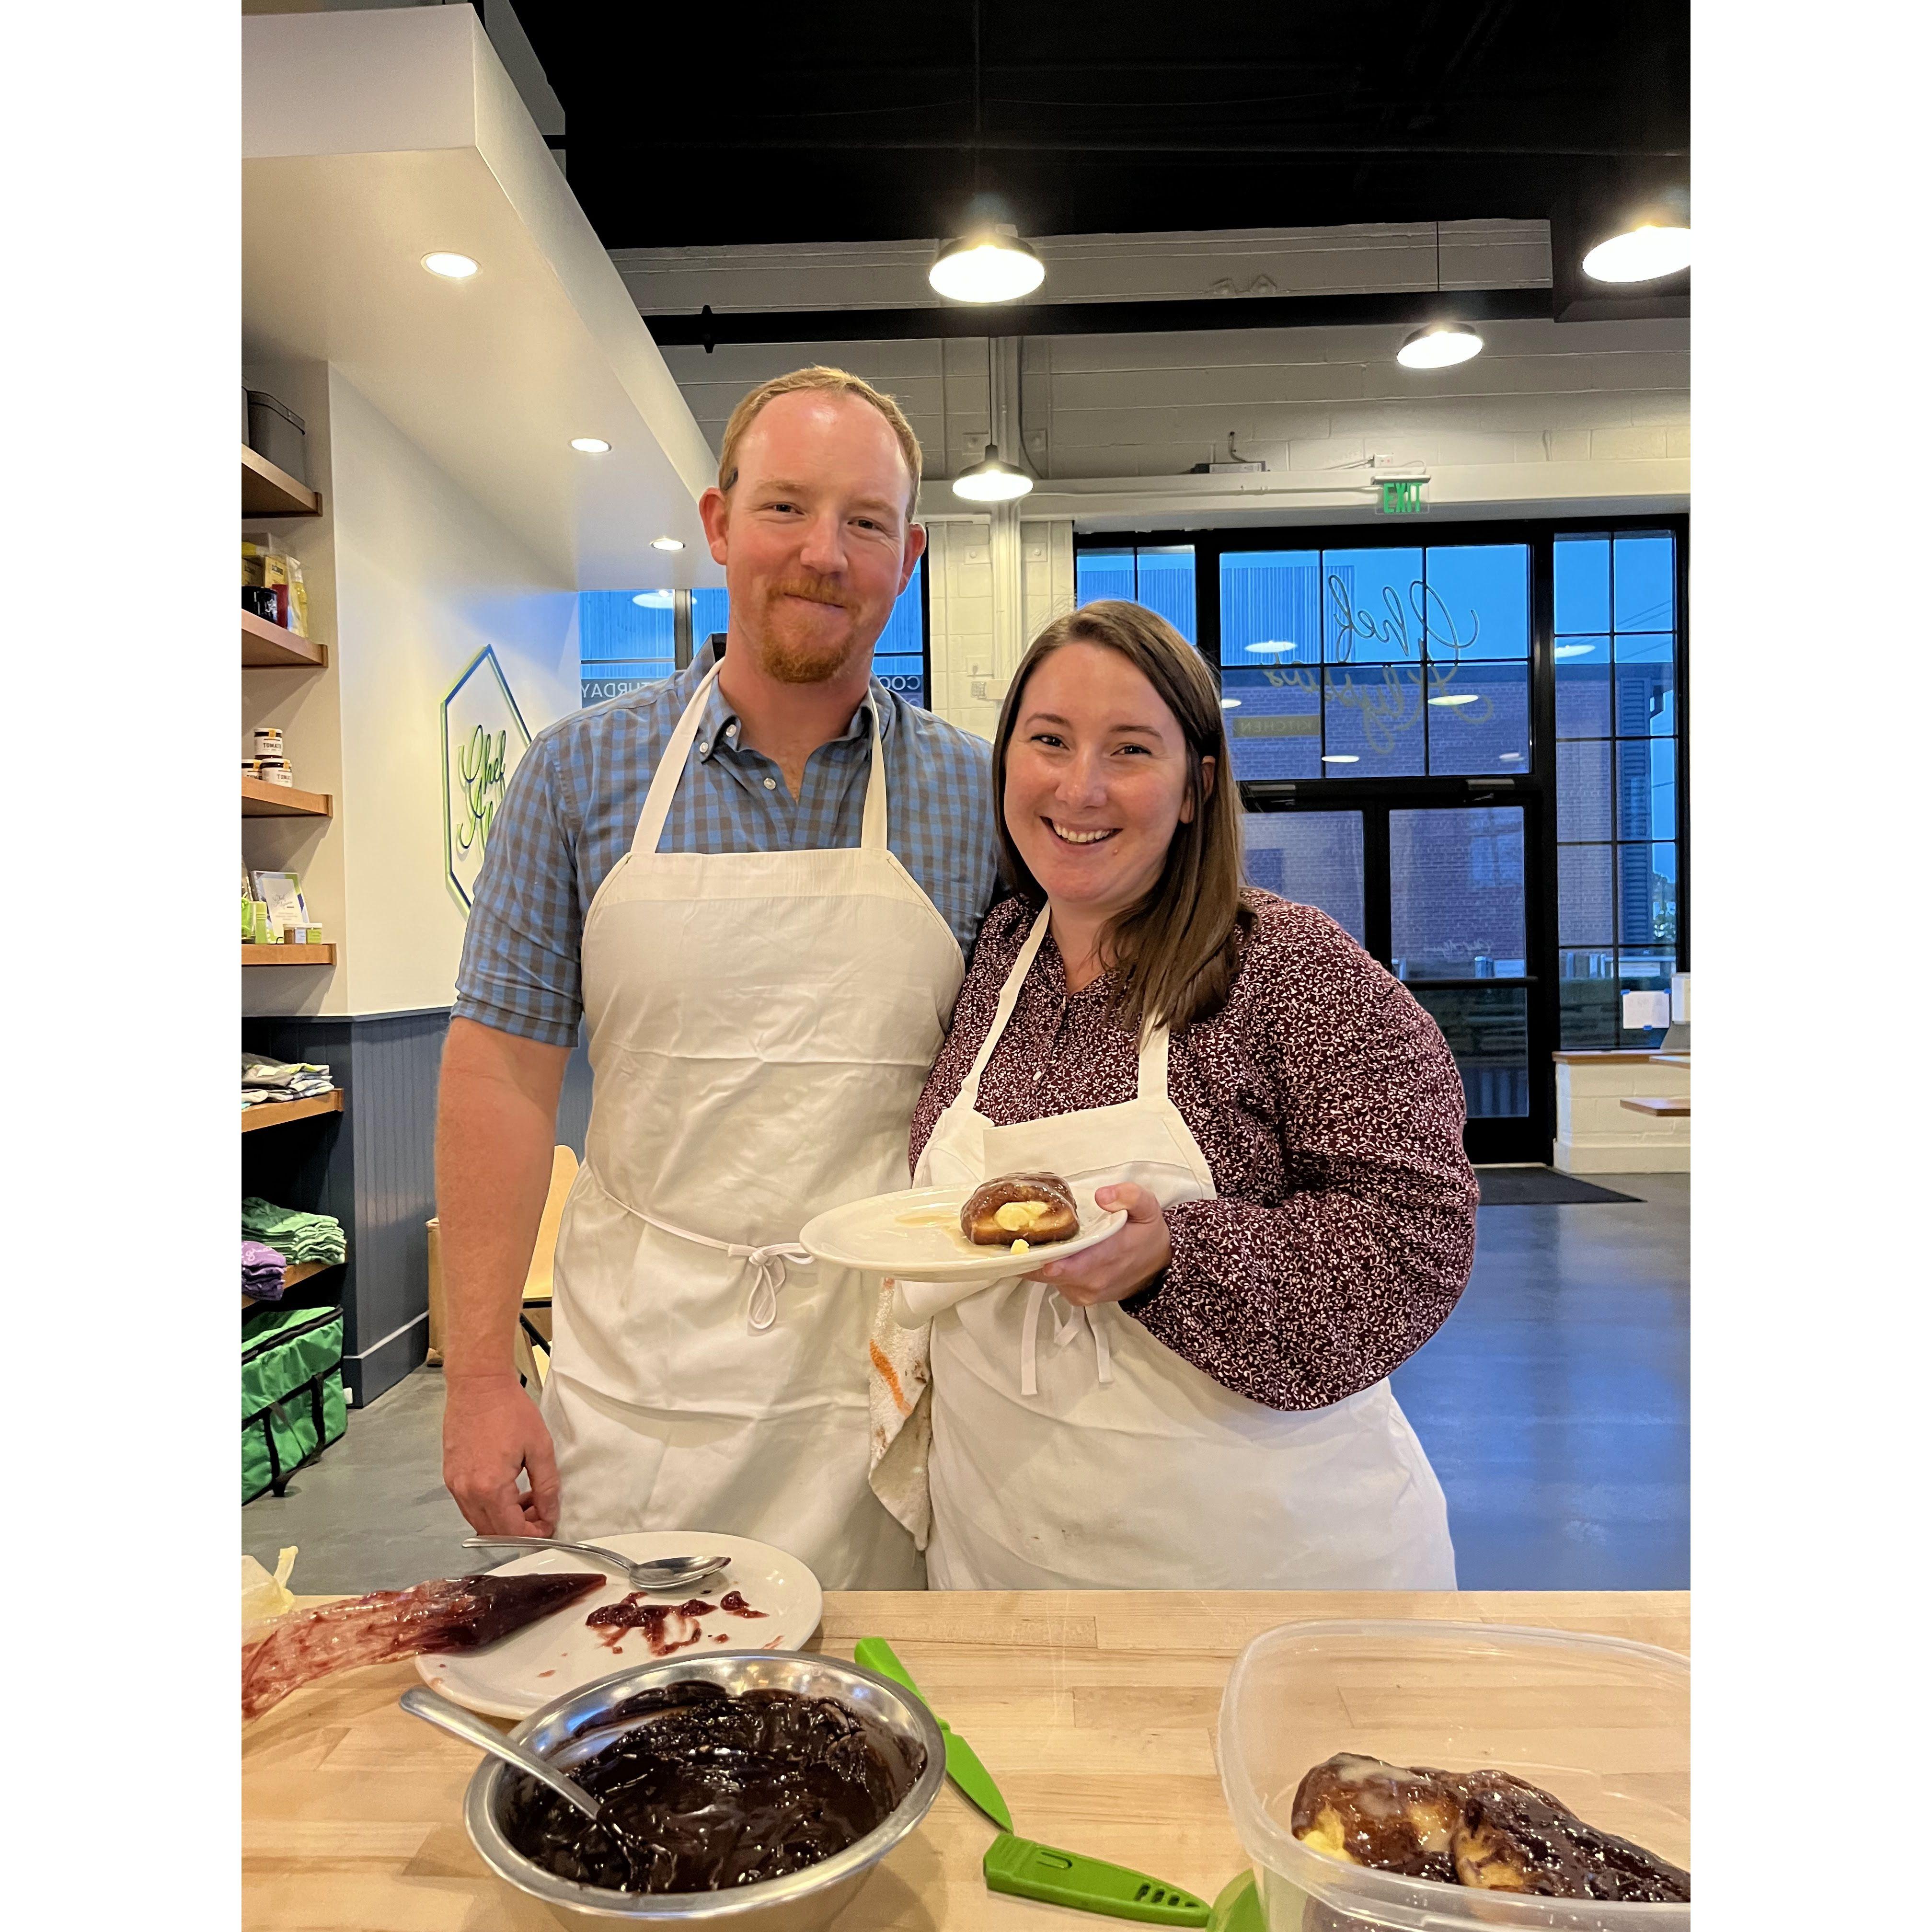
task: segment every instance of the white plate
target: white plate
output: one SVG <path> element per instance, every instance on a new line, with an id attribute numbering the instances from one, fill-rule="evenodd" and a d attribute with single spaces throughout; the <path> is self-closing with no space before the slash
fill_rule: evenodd
<path id="1" fill-rule="evenodd" d="M 495 1643 L 470 1652 L 417 1657 L 418 1670 L 425 1682 L 458 1703 L 487 1715 L 520 1718 L 588 1682 L 655 1660 L 644 1629 L 588 1626 L 591 1611 L 624 1600 L 628 1587 L 613 1576 L 598 1591 Z M 669 1651 L 670 1658 L 742 1648 L 798 1649 L 808 1640 L 820 1620 L 823 1594 L 815 1576 L 800 1560 L 774 1546 L 747 1538 L 706 1532 L 652 1532 L 586 1537 L 633 1560 L 680 1554 L 730 1556 L 730 1568 L 698 1589 L 644 1594 L 642 1604 L 676 1606 L 698 1598 L 715 1606 L 723 1595 L 736 1590 L 750 1608 L 766 1613 L 755 1620 L 718 1609 L 698 1621 L 698 1640 Z M 585 1570 L 596 1567 L 590 1560 L 565 1551 L 544 1550 L 514 1558 L 491 1574 L 515 1575 Z"/>
<path id="2" fill-rule="evenodd" d="M 1032 1244 L 1026 1254 L 1016 1256 L 1008 1246 L 980 1246 L 968 1240 L 959 1226 L 959 1212 L 974 1189 L 926 1187 L 907 1190 L 848 1203 L 815 1216 L 800 1232 L 799 1241 L 821 1261 L 878 1274 L 940 1282 L 992 1280 L 1020 1274 L 1096 1245 L 1126 1225 L 1124 1210 L 1102 1212 L 1095 1204 L 1091 1189 L 1072 1184 L 1082 1225 L 1080 1234 L 1060 1242 Z"/>

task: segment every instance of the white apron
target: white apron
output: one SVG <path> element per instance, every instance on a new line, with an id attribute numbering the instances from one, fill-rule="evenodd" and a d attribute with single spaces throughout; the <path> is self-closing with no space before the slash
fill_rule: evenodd
<path id="1" fill-rule="evenodd" d="M 650 1527 L 717 1530 L 765 1540 L 800 1557 L 827 1588 L 921 1588 L 923 1567 L 911 1539 L 868 1489 L 867 1334 L 874 1294 L 864 1276 L 817 1264 L 796 1244 L 798 1229 L 823 1209 L 903 1186 L 908 1124 L 964 976 L 960 948 L 941 914 L 888 848 L 885 765 L 874 713 L 861 845 L 854 849 L 722 854 L 660 853 L 656 848 L 718 671 L 714 668 L 690 701 L 655 773 L 630 849 L 602 884 L 584 922 L 582 983 L 596 1084 L 584 1162 L 566 1208 L 556 1255 L 553 1364 L 542 1405 L 558 1455 L 562 1537 L 578 1538 Z"/>
<path id="2" fill-rule="evenodd" d="M 1454 1589 L 1454 1565 L 1442 1490 L 1386 1382 L 1316 1412 L 1280 1412 L 1232 1392 L 1168 1348 L 1114 1304 L 1083 1310 L 1044 1284 L 1014 1277 L 983 1289 L 902 1282 L 897 1294 L 901 1320 L 932 1320 L 930 1583 L 940 1588 Z M 1132 1181 L 1169 1206 L 1216 1194 L 1207 1161 L 1168 1090 L 1168 1033 L 1156 1028 L 1143 1040 L 1136 1100 L 1005 1127 L 976 1112 L 980 1082 L 1048 928 L 1043 910 L 1005 986 L 992 1028 L 958 1096 L 940 1117 L 919 1162 L 919 1184 L 970 1187 L 996 1174 L 1045 1168 L 1082 1192 Z"/>

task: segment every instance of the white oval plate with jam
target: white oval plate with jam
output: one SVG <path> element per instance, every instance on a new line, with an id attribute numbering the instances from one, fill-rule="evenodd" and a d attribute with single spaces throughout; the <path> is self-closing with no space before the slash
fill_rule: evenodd
<path id="1" fill-rule="evenodd" d="M 636 1592 L 613 1576 L 599 1590 L 522 1630 L 475 1652 L 417 1656 L 417 1668 L 425 1682 L 459 1704 L 487 1715 L 519 1719 L 584 1685 L 641 1662 L 734 1649 L 797 1650 L 810 1638 L 820 1622 L 824 1597 L 816 1576 L 801 1560 L 773 1546 L 745 1538 L 704 1531 L 649 1531 L 583 1537 L 634 1561 L 681 1554 L 730 1556 L 729 1568 L 700 1587 L 670 1592 Z M 582 1571 L 597 1567 L 590 1558 L 547 1549 L 514 1558 L 490 1574 L 509 1575 Z M 590 1624 L 591 1615 L 622 1606 L 617 1614 L 643 1621 Z M 702 1614 L 686 1614 L 686 1607 L 702 1604 Z"/>
<path id="2" fill-rule="evenodd" d="M 1070 1184 L 1082 1224 L 1079 1234 L 1060 1241 L 1030 1243 L 1018 1254 L 1009 1245 L 974 1244 L 960 1226 L 960 1210 L 974 1190 L 956 1187 L 915 1187 L 851 1202 L 818 1215 L 800 1232 L 799 1242 L 820 1261 L 878 1275 L 946 1283 L 988 1281 L 1028 1274 L 1043 1264 L 1081 1252 L 1104 1240 L 1126 1223 L 1124 1210 L 1100 1210 L 1094 1203 L 1092 1188 Z"/>

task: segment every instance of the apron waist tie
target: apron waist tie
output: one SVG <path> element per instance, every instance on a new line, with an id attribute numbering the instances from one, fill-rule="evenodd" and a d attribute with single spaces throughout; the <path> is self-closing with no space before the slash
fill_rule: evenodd
<path id="1" fill-rule="evenodd" d="M 1090 1332 L 1094 1340 L 1097 1381 L 1102 1387 L 1112 1384 L 1111 1353 L 1104 1323 L 1092 1317 L 1084 1305 L 1067 1304 L 1071 1312 L 1064 1320 L 1058 1304 L 1052 1311 L 1055 1328 L 1054 1346 L 1063 1349 L 1071 1343 L 1084 1327 Z M 1020 1388 L 1023 1396 L 1037 1396 L 1036 1356 L 1039 1318 L 1052 1284 L 1036 1279 L 1029 1283 L 1029 1296 L 1022 1330 Z"/>
<path id="2" fill-rule="evenodd" d="M 788 1264 L 812 1266 L 816 1259 L 809 1250 L 796 1243 L 778 1243 L 758 1245 L 723 1242 L 695 1233 L 640 1211 L 638 1217 L 661 1232 L 725 1254 L 728 1257 L 748 1263 L 754 1276 L 746 1304 L 747 1330 L 755 1334 L 769 1330 L 776 1319 L 778 1292 L 786 1280 Z"/>

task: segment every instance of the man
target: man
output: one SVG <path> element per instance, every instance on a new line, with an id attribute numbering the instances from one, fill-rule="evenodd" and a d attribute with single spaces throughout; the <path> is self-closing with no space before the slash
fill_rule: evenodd
<path id="1" fill-rule="evenodd" d="M 912 517 L 921 468 L 919 444 L 895 403 L 844 372 L 814 368 L 762 385 L 734 412 L 700 514 L 730 596 L 727 638 L 668 682 L 569 716 L 540 734 L 519 767 L 492 834 L 468 932 L 442 1067 L 436 1159 L 446 1295 L 445 1482 L 479 1532 L 582 1537 L 646 1527 L 739 1532 L 792 1550 L 832 1587 L 918 1588 L 923 1570 L 910 1538 L 868 1489 L 867 1340 L 875 1286 L 794 1246 L 803 1222 L 827 1207 L 905 1185 L 908 1126 L 997 879 L 988 746 L 890 694 L 869 674 L 873 646 L 925 545 Z M 557 1244 L 553 1359 L 539 1412 L 512 1366 L 519 1298 L 550 1174 L 556 1106 L 582 1012 L 596 1078 L 585 1158 Z"/>

